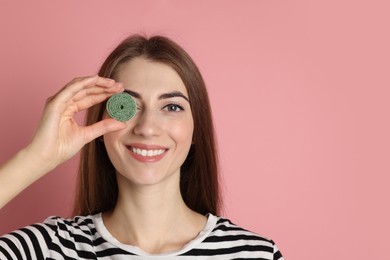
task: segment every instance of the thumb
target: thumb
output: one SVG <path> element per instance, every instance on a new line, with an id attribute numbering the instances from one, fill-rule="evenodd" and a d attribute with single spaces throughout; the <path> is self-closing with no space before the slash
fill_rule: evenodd
<path id="1" fill-rule="evenodd" d="M 85 127 L 85 136 L 84 134 L 85 142 L 87 143 L 91 141 L 100 136 L 110 132 L 121 130 L 127 127 L 127 124 L 123 122 L 118 121 L 112 118 L 107 118 L 92 125 L 88 126 Z"/>

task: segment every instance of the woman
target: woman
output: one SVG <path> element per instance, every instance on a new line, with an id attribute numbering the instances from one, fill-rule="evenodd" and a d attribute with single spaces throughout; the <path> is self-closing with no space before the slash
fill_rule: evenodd
<path id="1" fill-rule="evenodd" d="M 273 242 L 236 226 L 228 220 L 217 216 L 221 206 L 218 185 L 217 160 L 210 107 L 204 82 L 194 62 L 182 48 L 167 38 L 158 36 L 149 39 L 136 35 L 126 39 L 109 55 L 99 71 L 99 76 L 80 78 L 73 80 L 47 102 L 40 125 L 32 142 L 0 168 L 0 206 L 4 205 L 23 189 L 82 149 L 76 200 L 73 219 L 49 218 L 43 223 L 30 226 L 0 238 L 0 259 L 128 259 L 134 256 L 158 259 L 168 259 L 174 257 L 189 258 L 194 257 L 224 259 L 240 258 L 283 259 Z M 114 94 L 124 91 L 132 95 L 137 103 L 137 114 L 128 122 L 120 122 L 108 117 L 105 108 L 105 101 Z M 72 117 L 75 113 L 88 108 L 86 126 L 78 126 Z"/>

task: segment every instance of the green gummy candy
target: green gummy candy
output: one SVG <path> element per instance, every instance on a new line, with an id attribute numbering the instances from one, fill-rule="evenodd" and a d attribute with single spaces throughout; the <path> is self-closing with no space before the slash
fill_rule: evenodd
<path id="1" fill-rule="evenodd" d="M 106 105 L 106 109 L 109 115 L 113 118 L 119 121 L 124 122 L 129 120 L 135 115 L 137 107 L 135 102 L 133 98 L 130 94 L 126 93 L 122 92 L 124 93 L 119 93 L 114 95 L 109 98 Z"/>

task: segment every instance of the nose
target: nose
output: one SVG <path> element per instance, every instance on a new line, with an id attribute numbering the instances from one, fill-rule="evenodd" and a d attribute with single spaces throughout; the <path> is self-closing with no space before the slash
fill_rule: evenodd
<path id="1" fill-rule="evenodd" d="M 134 134 L 142 136 L 146 138 L 150 138 L 161 134 L 161 128 L 159 120 L 158 122 L 158 117 L 155 111 L 151 111 L 145 110 L 139 112 L 134 119 L 136 120 L 133 130 Z"/>

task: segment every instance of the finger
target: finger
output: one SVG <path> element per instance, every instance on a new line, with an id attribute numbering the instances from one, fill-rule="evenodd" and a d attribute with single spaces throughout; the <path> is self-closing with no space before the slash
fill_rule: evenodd
<path id="1" fill-rule="evenodd" d="M 83 98 L 75 102 L 70 105 L 68 105 L 66 109 L 65 114 L 72 115 L 78 112 L 82 111 L 91 107 L 104 101 L 114 94 L 115 94 L 115 92 L 113 93 L 105 93 L 90 95 Z"/>
<path id="2" fill-rule="evenodd" d="M 101 77 L 98 75 L 92 75 L 94 76 L 79 77 L 75 78 L 67 84 L 64 86 L 72 85 L 76 83 L 81 83 L 87 80 L 94 80 L 91 82 L 95 85 L 105 86 L 108 85 L 115 83 L 115 80 L 110 78 Z"/>
<path id="3" fill-rule="evenodd" d="M 70 111 L 75 111 L 74 108 L 77 107 L 72 100 L 75 95 L 77 100 L 91 92 L 97 92 L 97 89 L 102 88 L 102 90 L 105 89 L 109 92 L 122 91 L 124 87 L 120 84 L 115 84 L 115 80 L 100 77 L 96 76 L 91 77 L 77 78 L 73 80 L 69 83 L 60 91 L 54 96 L 47 99 L 46 105 L 48 110 L 57 111 L 59 114 L 67 110 Z M 92 88 L 93 90 L 88 92 L 88 89 Z M 99 84 L 99 87 L 95 84 Z"/>
<path id="4" fill-rule="evenodd" d="M 110 132 L 121 130 L 127 127 L 127 123 L 121 122 L 111 118 L 107 118 L 92 125 L 83 127 L 84 133 L 84 137 L 85 143 L 87 143 L 93 140 L 98 137 Z"/>
<path id="5" fill-rule="evenodd" d="M 93 76 L 89 77 L 79 78 L 75 79 L 66 85 L 61 91 L 57 93 L 54 99 L 58 101 L 59 102 L 66 102 L 72 98 L 74 96 L 81 90 L 92 86 L 99 86 L 104 88 L 108 88 L 113 86 L 115 83 L 115 81 L 111 79 L 104 78 L 97 76 Z"/>
<path id="6" fill-rule="evenodd" d="M 107 92 L 100 93 L 94 94 L 90 94 L 75 102 L 73 102 L 67 106 L 65 114 L 69 114 L 71 115 L 89 108 L 104 101 L 116 93 L 123 91 L 123 88 L 118 88 L 119 91 Z"/>
<path id="7" fill-rule="evenodd" d="M 106 93 L 111 95 L 118 92 L 122 92 L 124 89 L 122 84 L 120 83 L 116 83 L 112 86 L 107 88 L 104 88 L 97 86 L 86 88 L 85 88 L 81 90 L 72 97 L 72 101 L 75 102 L 76 102 L 88 96 Z"/>

